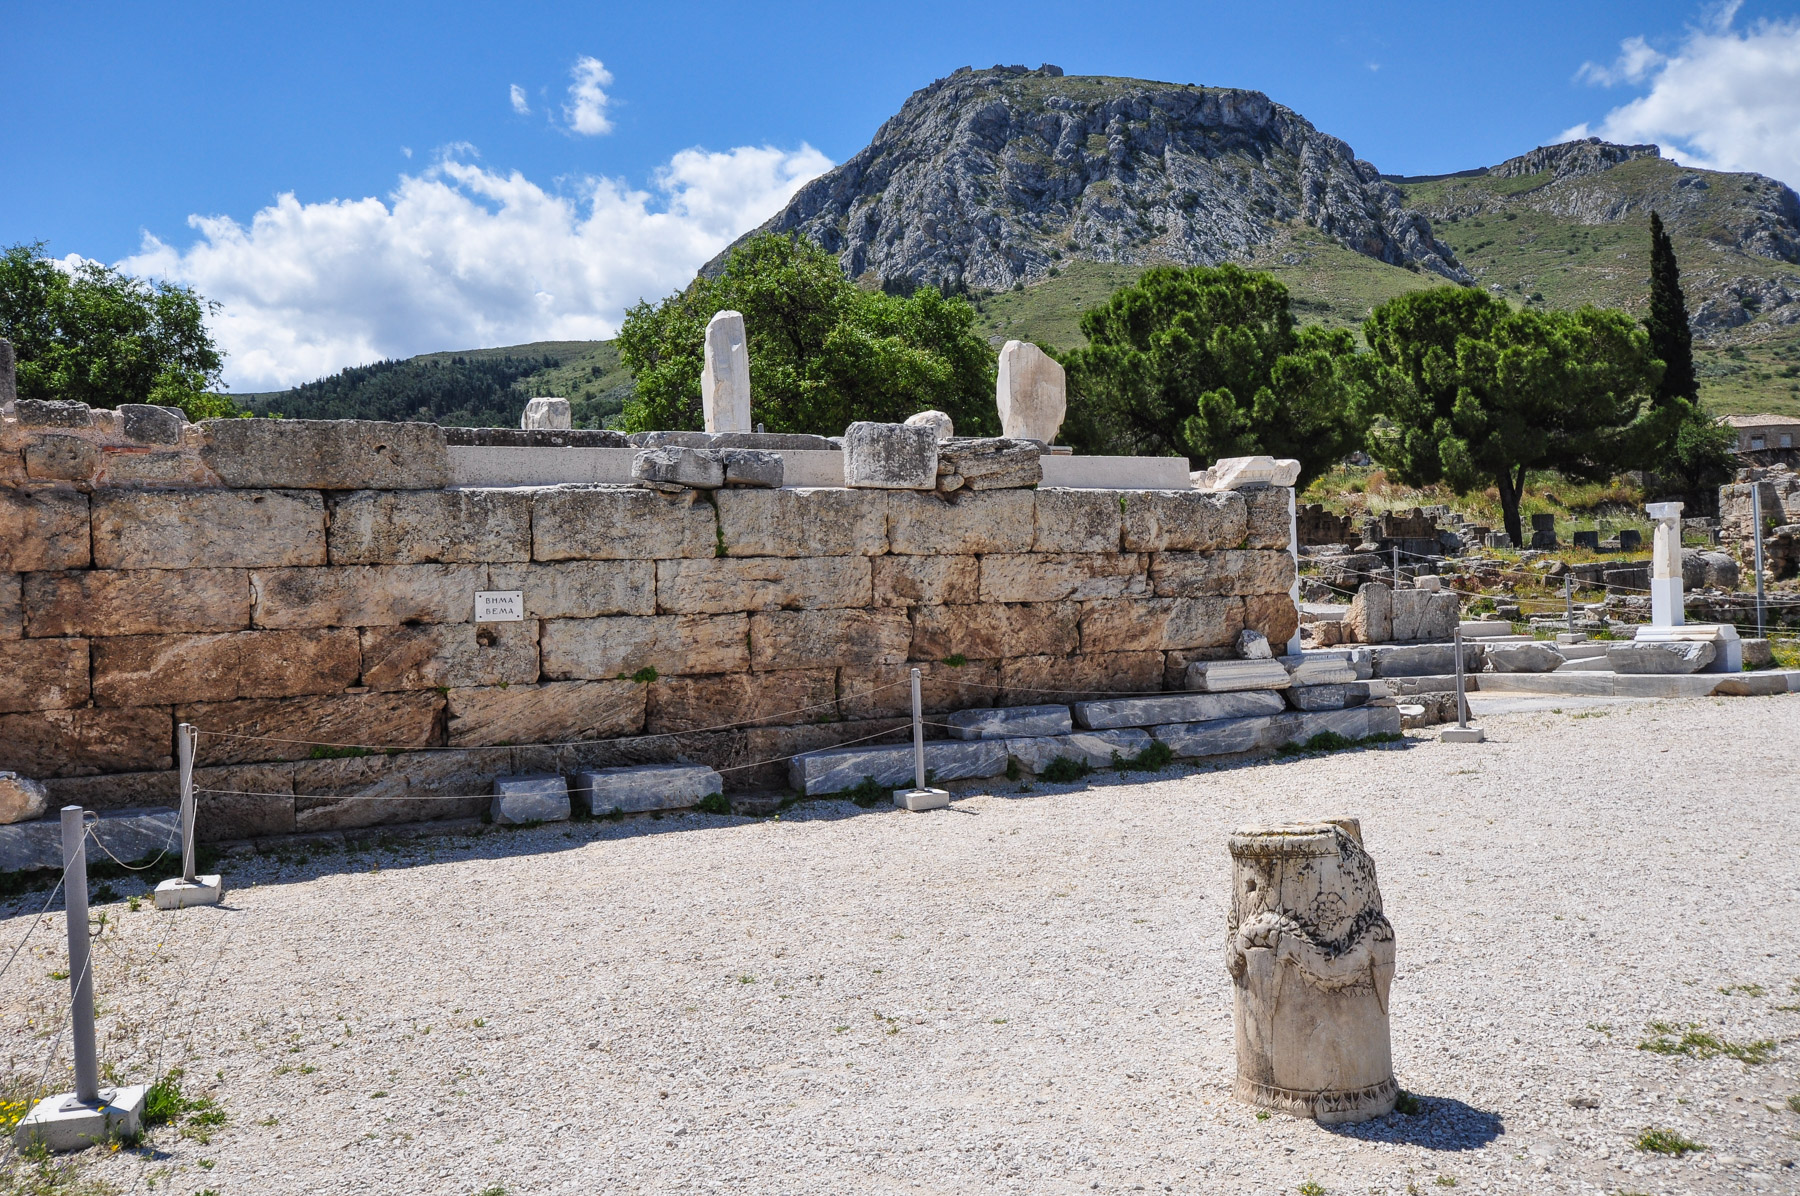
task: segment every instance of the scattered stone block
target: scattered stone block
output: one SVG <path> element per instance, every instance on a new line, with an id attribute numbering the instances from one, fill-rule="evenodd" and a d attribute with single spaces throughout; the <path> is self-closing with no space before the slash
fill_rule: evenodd
<path id="1" fill-rule="evenodd" d="M 1029 737 L 1066 736 L 1073 730 L 1069 707 L 1065 705 L 1037 705 L 956 711 L 943 718 L 952 736 L 963 740 Z"/>
<path id="2" fill-rule="evenodd" d="M 781 488 L 784 480 L 784 462 L 780 453 L 753 449 L 720 449 L 719 452 L 725 468 L 725 485 L 734 487 Z"/>
<path id="3" fill-rule="evenodd" d="M 1367 690 L 1365 686 L 1355 683 L 1300 686 L 1290 686 L 1285 695 L 1289 706 L 1294 710 L 1308 712 L 1338 710 L 1360 706 L 1367 700 Z"/>
<path id="4" fill-rule="evenodd" d="M 1393 638 L 1393 590 L 1386 584 L 1379 582 L 1367 582 L 1358 590 L 1343 621 L 1345 627 L 1357 641 L 1366 644 L 1389 643 Z"/>
<path id="5" fill-rule="evenodd" d="M 85 568 L 90 564 L 90 543 L 89 496 L 66 486 L 8 486 L 0 487 L 0 570 L 19 572 L 58 569 Z"/>
<path id="6" fill-rule="evenodd" d="M 795 756 L 789 763 L 791 787 L 809 797 L 853 790 L 867 778 L 886 790 L 910 784 L 914 778 L 914 761 L 912 744 L 890 747 L 824 749 Z M 992 777 L 1004 773 L 1009 756 L 1004 740 L 930 741 L 925 746 L 928 775 L 939 781 Z"/>
<path id="7" fill-rule="evenodd" d="M 1006 745 L 1009 755 L 1032 773 L 1041 773 L 1056 758 L 1067 758 L 1094 768 L 1111 767 L 1114 756 L 1132 758 L 1151 746 L 1154 738 L 1146 731 L 1132 728 L 1102 731 L 1081 731 L 1055 736 L 1008 739 Z"/>
<path id="8" fill-rule="evenodd" d="M 1286 707 L 1280 694 L 1263 690 L 1231 693 L 1195 693 L 1176 695 L 1116 698 L 1074 703 L 1073 714 L 1076 724 L 1087 729 L 1107 729 L 1123 727 L 1149 727 L 1177 723 L 1190 723 L 1278 713 Z"/>
<path id="9" fill-rule="evenodd" d="M 721 454 L 714 450 L 673 447 L 663 447 L 639 451 L 632 460 L 632 478 L 659 486 L 716 489 L 725 485 L 725 467 Z"/>
<path id="10" fill-rule="evenodd" d="M 224 888 L 220 874 L 207 875 L 197 875 L 192 882 L 179 877 L 171 877 L 158 883 L 153 892 L 153 904 L 157 910 L 174 910 L 222 903 Z"/>
<path id="11" fill-rule="evenodd" d="M 571 813 L 569 788 L 565 778 L 559 775 L 498 776 L 493 783 L 493 795 L 490 811 L 491 821 L 498 825 L 569 820 Z"/>
<path id="12" fill-rule="evenodd" d="M 1717 652 L 1715 645 L 1707 640 L 1634 642 L 1608 645 L 1605 661 L 1612 672 L 1622 674 L 1690 674 L 1700 672 L 1712 663 Z"/>
<path id="13" fill-rule="evenodd" d="M 1575 549 L 1592 551 L 1598 553 L 1600 546 L 1600 533 L 1596 530 L 1577 530 L 1572 533 L 1572 544 Z"/>
<path id="14" fill-rule="evenodd" d="M 1635 552 L 1642 549 L 1642 536 L 1640 532 L 1634 529 L 1622 529 L 1616 534 L 1620 552 Z"/>
<path id="15" fill-rule="evenodd" d="M 1191 662 L 1185 670 L 1186 689 L 1194 692 L 1217 693 L 1250 690 L 1273 690 L 1286 688 L 1292 683 L 1288 668 L 1271 658 Z"/>
<path id="16" fill-rule="evenodd" d="M 1372 653 L 1374 675 L 1382 678 L 1454 675 L 1456 668 L 1456 650 L 1453 643 L 1381 646 Z M 1484 665 L 1486 648 L 1481 644 L 1464 642 L 1463 647 L 1463 665 L 1465 673 L 1479 673 Z"/>
<path id="17" fill-rule="evenodd" d="M 1176 552 L 1211 552 L 1245 545 L 1248 527 L 1248 507 L 1245 495 L 1237 491 L 1213 492 L 1169 490 L 1119 491 L 1115 497 L 1122 503 L 1123 547 L 1130 551 Z M 1285 530 L 1281 545 L 1285 547 Z"/>
<path id="18" fill-rule="evenodd" d="M 1565 663 L 1565 656 L 1555 647 L 1547 642 L 1495 644 L 1488 646 L 1485 654 L 1487 667 L 1497 673 L 1539 673 L 1555 671 Z"/>
<path id="19" fill-rule="evenodd" d="M 326 564 L 326 507 L 320 495 L 291 490 L 136 490 L 104 489 L 93 495 L 92 532 L 94 566 L 105 569 L 152 569 L 297 566 Z"/>
<path id="20" fill-rule="evenodd" d="M 42 783 L 12 771 L 0 771 L 0 825 L 23 822 L 44 817 L 49 808 L 49 792 Z"/>
<path id="21" fill-rule="evenodd" d="M 689 808 L 697 805 L 707 797 L 721 794 L 723 788 L 720 774 L 708 766 L 696 764 L 658 764 L 598 769 L 577 773 L 572 791 L 577 807 L 597 817 L 611 813 L 638 813 Z"/>
<path id="22" fill-rule="evenodd" d="M 526 430 L 572 430 L 572 409 L 568 399 L 559 397 L 534 397 L 529 400 L 521 415 L 520 428 Z"/>
<path id="23" fill-rule="evenodd" d="M 938 444 L 937 490 L 948 493 L 966 488 L 975 491 L 1036 487 L 1042 480 L 1042 446 L 1035 442 L 1003 438 L 954 438 Z"/>
<path id="24" fill-rule="evenodd" d="M 132 809 L 100 810 L 89 831 L 110 852 L 125 863 L 137 863 L 157 856 L 159 852 L 172 851 L 178 860 L 180 852 L 178 812 L 174 809 Z M 60 870 L 63 866 L 60 818 L 42 818 L 0 826 L 0 873 L 46 869 Z M 99 849 L 90 847 L 90 859 L 99 854 Z M 104 780 L 116 787 L 112 777 Z"/>
<path id="25" fill-rule="evenodd" d="M 908 417 L 904 422 L 905 426 L 916 427 L 922 426 L 931 428 L 936 439 L 941 444 L 954 436 L 954 426 L 952 418 L 946 413 L 936 410 L 927 410 Z"/>
<path id="26" fill-rule="evenodd" d="M 1390 627 L 1391 639 L 1396 642 L 1434 642 L 1453 638 L 1459 620 L 1460 600 L 1454 593 L 1428 591 L 1414 588 L 1393 591 L 1390 596 L 1392 614 Z"/>
<path id="27" fill-rule="evenodd" d="M 888 509 L 892 496 L 880 492 L 821 488 L 813 489 L 749 490 L 727 489 L 716 494 L 718 537 L 730 557 L 758 556 L 799 557 L 859 555 L 879 557 L 888 552 Z M 707 528 L 708 552 L 680 555 L 713 555 L 713 532 Z M 649 552 L 645 555 L 668 556 L 666 552 Z"/>
<path id="28" fill-rule="evenodd" d="M 448 448 L 441 428 L 434 424 L 347 420 L 231 419 L 202 420 L 201 460 L 229 487 L 334 490 L 387 490 L 438 489 L 451 484 Z"/>
<path id="29" fill-rule="evenodd" d="M 930 490 L 937 486 L 938 447 L 934 428 L 858 421 L 851 424 L 844 436 L 844 466 L 846 487 L 857 488 Z"/>
<path id="30" fill-rule="evenodd" d="M 1509 636 L 1513 634 L 1512 625 L 1509 621 L 1499 619 L 1464 621 L 1459 624 L 1464 640 L 1500 636 Z"/>
<path id="31" fill-rule="evenodd" d="M 1004 436 L 1036 440 L 1046 445 L 1053 443 L 1066 413 L 1066 380 L 1064 368 L 1033 343 L 1009 339 L 1002 347 L 998 357 L 996 391 L 997 404 Z"/>
<path id="32" fill-rule="evenodd" d="M 704 424 L 708 432 L 751 433 L 751 392 L 745 323 L 741 313 L 725 309 L 713 315 L 707 325 L 703 342 L 702 399 Z"/>
<path id="33" fill-rule="evenodd" d="M 182 431 L 189 423 L 185 414 L 179 407 L 147 404 L 120 404 L 117 410 L 121 433 L 127 438 L 141 444 L 174 445 L 179 444 Z"/>
<path id="34" fill-rule="evenodd" d="M 1315 651 L 1277 658 L 1290 674 L 1290 688 L 1350 683 L 1360 678 L 1348 652 L 1319 652 Z"/>

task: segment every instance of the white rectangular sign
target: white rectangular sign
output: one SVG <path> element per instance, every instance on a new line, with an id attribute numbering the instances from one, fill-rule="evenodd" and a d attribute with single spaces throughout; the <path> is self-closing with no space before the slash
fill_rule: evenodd
<path id="1" fill-rule="evenodd" d="M 522 621 L 524 617 L 523 591 L 478 591 L 475 595 L 475 622 L 482 623 L 504 621 Z"/>

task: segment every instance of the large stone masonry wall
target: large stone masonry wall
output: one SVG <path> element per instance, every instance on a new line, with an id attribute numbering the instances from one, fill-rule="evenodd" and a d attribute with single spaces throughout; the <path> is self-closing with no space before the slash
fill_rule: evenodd
<path id="1" fill-rule="evenodd" d="M 187 721 L 202 729 L 196 774 L 201 796 L 200 836 L 212 840 L 476 815 L 494 776 L 685 759 L 718 767 L 735 790 L 784 785 L 788 755 L 883 734 L 907 735 L 909 667 L 921 667 L 930 712 L 1182 688 L 1188 662 L 1227 656 L 1246 626 L 1282 644 L 1295 632 L 1287 491 L 1000 490 L 961 496 L 846 489 L 728 490 L 672 494 L 624 486 L 444 489 L 441 432 L 428 426 L 219 420 L 178 430 L 187 467 L 156 485 L 116 484 L 104 458 L 85 477 L 44 477 L 27 463 L 47 433 L 105 448 L 104 437 L 5 421 L 0 433 L 0 767 L 45 780 L 55 800 L 102 810 L 173 802 L 173 727 Z M 476 590 L 522 590 L 523 622 L 474 623 Z"/>

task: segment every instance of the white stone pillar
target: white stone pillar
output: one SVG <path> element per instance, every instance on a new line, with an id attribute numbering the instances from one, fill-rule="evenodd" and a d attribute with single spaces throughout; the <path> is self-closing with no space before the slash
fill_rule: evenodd
<path id="1" fill-rule="evenodd" d="M 741 313 L 728 310 L 716 313 L 709 322 L 705 333 L 702 380 L 703 411 L 706 431 L 747 433 L 752 431 L 750 385 L 745 327 Z"/>
<path id="2" fill-rule="evenodd" d="M 1053 443 L 1066 413 L 1066 378 L 1064 368 L 1033 343 L 1009 339 L 1000 350 L 997 369 L 996 400 L 1004 437 L 1038 440 L 1047 446 Z"/>
<path id="3" fill-rule="evenodd" d="M 559 397 L 535 397 L 529 400 L 521 416 L 521 429 L 532 430 L 568 430 L 572 428 L 572 409 L 568 399 Z"/>
<path id="4" fill-rule="evenodd" d="M 1681 541 L 1681 515 L 1685 505 L 1680 502 L 1649 503 L 1645 509 L 1656 522 L 1653 543 L 1651 580 L 1652 626 L 1663 627 L 1683 626 L 1685 622 Z"/>

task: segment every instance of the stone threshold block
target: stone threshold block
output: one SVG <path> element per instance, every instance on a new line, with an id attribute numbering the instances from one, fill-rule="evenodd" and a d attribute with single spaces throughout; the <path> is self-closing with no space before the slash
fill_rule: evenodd
<path id="1" fill-rule="evenodd" d="M 1007 753 L 1031 773 L 1041 773 L 1056 758 L 1067 758 L 1094 768 L 1111 767 L 1115 756 L 1126 758 L 1135 756 L 1150 746 L 1153 740 L 1149 732 L 1133 728 L 1093 732 L 1089 731 L 1056 736 L 1009 739 L 1006 743 Z"/>
<path id="2" fill-rule="evenodd" d="M 165 808 L 139 808 L 100 812 L 90 831 L 115 857 L 130 864 L 149 859 L 166 850 L 179 860 L 180 848 L 178 811 Z M 60 818 L 54 817 L 0 826 L 0 872 L 63 868 Z M 98 848 L 89 846 L 89 859 L 105 858 Z"/>
<path id="3" fill-rule="evenodd" d="M 1086 729 L 1109 729 L 1123 727 L 1155 727 L 1176 723 L 1189 723 L 1275 714 L 1286 708 L 1286 704 L 1279 693 L 1249 691 L 1229 694 L 1191 694 L 1101 700 L 1076 703 L 1073 708 L 1076 723 Z"/>
<path id="4" fill-rule="evenodd" d="M 886 747 L 824 749 L 795 756 L 789 766 L 791 788 L 809 797 L 851 791 L 868 779 L 884 789 L 895 789 L 912 781 L 914 773 L 913 746 L 909 744 Z M 1007 741 L 1001 740 L 933 741 L 924 745 L 927 773 L 938 781 L 984 778 L 1003 774 L 1008 762 Z"/>
<path id="5" fill-rule="evenodd" d="M 1065 705 L 1038 705 L 1029 706 L 963 710 L 944 716 L 951 735 L 961 740 L 1054 736 L 1067 736 L 1072 730 L 1070 708 Z"/>
<path id="6" fill-rule="evenodd" d="M 495 778 L 490 812 L 493 823 L 499 825 L 568 820 L 572 814 L 567 780 L 559 775 L 526 775 Z"/>
<path id="7" fill-rule="evenodd" d="M 35 1142 L 54 1152 L 76 1151 L 106 1142 L 114 1133 L 128 1139 L 141 1133 L 148 1085 L 132 1085 L 115 1088 L 100 1088 L 98 1103 L 90 1104 L 78 1100 L 73 1093 L 56 1094 L 39 1101 L 15 1128 L 13 1138 L 18 1148 L 27 1149 Z"/>
<path id="8" fill-rule="evenodd" d="M 1456 649 L 1453 643 L 1440 643 L 1398 646 L 1378 645 L 1372 649 L 1373 672 L 1377 678 L 1455 674 L 1456 669 Z M 1463 666 L 1465 673 L 1479 673 L 1484 668 L 1486 648 L 1478 643 L 1464 642 L 1463 647 Z"/>
<path id="9" fill-rule="evenodd" d="M 1369 697 L 1368 682 L 1346 683 L 1289 687 L 1285 696 L 1290 707 L 1296 711 L 1309 712 L 1346 709 L 1363 705 Z"/>
<path id="10" fill-rule="evenodd" d="M 155 888 L 153 898 L 155 908 L 162 910 L 172 910 L 205 905 L 216 905 L 222 901 L 224 890 L 221 875 L 197 875 L 193 882 L 176 877 L 162 881 Z"/>
<path id="11" fill-rule="evenodd" d="M 1191 692 L 1216 693 L 1251 690 L 1274 690 L 1287 688 L 1291 682 L 1290 672 L 1280 661 L 1270 658 L 1236 660 L 1198 661 L 1189 664 L 1186 673 L 1186 686 Z"/>
<path id="12" fill-rule="evenodd" d="M 1741 672 L 1743 667 L 1742 642 L 1731 624 L 1688 624 L 1680 626 L 1644 626 L 1637 629 L 1632 646 L 1657 644 L 1671 647 L 1698 642 L 1708 644 L 1714 649 L 1711 657 L 1697 671 L 1733 674 Z M 1615 664 L 1615 671 L 1653 672 L 1658 670 L 1618 668 Z M 1676 672 L 1696 671 L 1682 668 L 1666 670 Z M 1616 645 L 1608 648 L 1609 658 L 1616 649 Z"/>
<path id="13" fill-rule="evenodd" d="M 577 773 L 572 791 L 577 807 L 592 815 L 602 816 L 614 813 L 637 813 L 692 808 L 707 797 L 721 794 L 723 788 L 721 774 L 704 765 L 678 764 L 659 764 L 605 768 Z"/>

